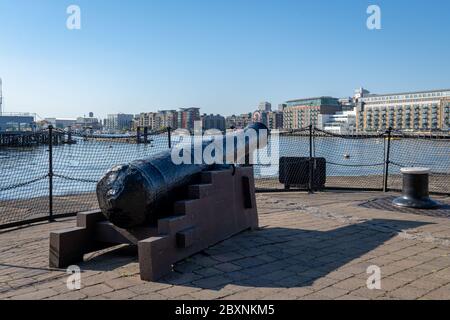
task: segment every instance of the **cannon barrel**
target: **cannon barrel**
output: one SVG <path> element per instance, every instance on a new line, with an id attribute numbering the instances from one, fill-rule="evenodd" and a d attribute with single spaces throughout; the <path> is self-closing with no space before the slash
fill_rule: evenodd
<path id="1" fill-rule="evenodd" d="M 115 166 L 97 183 L 97 196 L 100 207 L 104 216 L 116 226 L 127 229 L 139 226 L 145 223 L 154 223 L 160 216 L 161 212 L 170 207 L 178 190 L 193 180 L 198 173 L 209 168 L 215 164 L 206 164 L 203 159 L 192 164 L 188 163 L 175 164 L 171 157 L 173 153 L 182 153 L 189 149 L 184 144 L 179 144 L 172 149 L 154 155 L 146 159 L 133 161 L 132 163 Z M 261 130 L 269 131 L 263 123 L 255 123 L 250 125 L 245 129 L 229 135 L 213 138 L 217 145 L 222 145 L 224 158 L 228 153 L 237 154 L 236 160 L 242 164 L 242 156 L 246 157 L 258 148 L 264 148 L 268 140 L 259 139 Z M 249 130 L 254 130 L 258 140 L 246 138 Z M 202 154 L 207 146 L 212 144 L 210 140 L 201 143 Z M 233 141 L 232 148 L 228 145 L 227 141 Z M 244 143 L 233 143 L 236 141 L 244 141 Z M 190 147 L 196 144 L 191 142 Z"/>

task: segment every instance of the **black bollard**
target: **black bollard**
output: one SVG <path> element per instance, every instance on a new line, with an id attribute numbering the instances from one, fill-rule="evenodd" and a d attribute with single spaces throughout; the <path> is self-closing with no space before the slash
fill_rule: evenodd
<path id="1" fill-rule="evenodd" d="M 401 170 L 403 177 L 403 189 L 402 196 L 398 198 L 394 199 L 393 204 L 397 206 L 413 208 L 420 209 L 431 209 L 439 207 L 439 203 L 429 198 L 429 175 L 430 169 L 426 168 L 403 168 Z"/>

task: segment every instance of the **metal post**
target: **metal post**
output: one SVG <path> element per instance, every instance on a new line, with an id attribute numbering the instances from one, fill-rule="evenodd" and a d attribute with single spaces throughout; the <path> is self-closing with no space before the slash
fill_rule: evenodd
<path id="1" fill-rule="evenodd" d="M 171 128 L 170 125 L 167 129 L 168 133 L 168 145 L 169 149 L 172 148 L 171 132 Z"/>
<path id="2" fill-rule="evenodd" d="M 310 124 L 309 129 L 309 149 L 310 153 L 309 160 L 309 193 L 312 194 L 313 192 L 313 176 L 314 178 L 313 169 L 314 171 L 313 164 L 313 126 L 314 125 Z"/>
<path id="3" fill-rule="evenodd" d="M 249 145 L 249 137 L 245 137 L 245 153 L 244 166 L 251 166 L 250 156 Z"/>
<path id="4" fill-rule="evenodd" d="M 387 132 L 387 140 L 388 138 L 386 154 L 385 164 L 383 187 L 383 192 L 388 192 L 388 181 L 389 171 L 390 157 L 391 137 L 392 128 L 390 126 Z"/>
<path id="5" fill-rule="evenodd" d="M 72 128 L 70 125 L 68 128 L 68 139 L 67 143 L 70 144 L 72 144 Z"/>
<path id="6" fill-rule="evenodd" d="M 148 127 L 144 127 L 144 144 L 148 144 Z"/>
<path id="7" fill-rule="evenodd" d="M 137 138 L 136 143 L 139 144 L 140 144 L 141 140 L 140 142 L 141 138 L 140 140 L 140 134 L 141 130 L 140 132 L 141 127 L 139 126 L 137 126 L 136 131 L 136 140 Z"/>
<path id="8" fill-rule="evenodd" d="M 48 173 L 49 181 L 49 220 L 50 222 L 54 221 L 53 216 L 53 127 L 51 124 L 48 128 L 49 132 L 49 150 L 48 148 L 49 156 L 49 169 Z"/>

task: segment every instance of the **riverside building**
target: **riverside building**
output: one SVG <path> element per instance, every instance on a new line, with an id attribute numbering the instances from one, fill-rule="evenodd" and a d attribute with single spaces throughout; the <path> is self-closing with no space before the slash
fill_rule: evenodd
<path id="1" fill-rule="evenodd" d="M 350 111 L 346 111 L 338 112 L 335 114 L 331 114 L 319 115 L 319 121 L 318 128 L 323 130 L 337 134 L 353 134 L 356 129 L 356 113 L 355 109 Z"/>
<path id="2" fill-rule="evenodd" d="M 226 129 L 226 122 L 225 118 L 221 115 L 217 114 L 217 115 L 212 114 L 208 115 L 207 114 L 203 114 L 202 118 L 201 116 L 203 128 L 205 130 L 216 129 L 221 131 L 225 131 Z"/>
<path id="3" fill-rule="evenodd" d="M 301 99 L 295 100 L 287 101 L 283 111 L 283 127 L 286 129 L 298 129 L 307 127 L 311 124 L 315 127 L 323 125 L 319 123 L 319 115 L 333 114 L 342 111 L 342 107 L 337 98 L 329 97 L 318 97 L 316 98 Z"/>
<path id="4" fill-rule="evenodd" d="M 252 116 L 252 121 L 255 122 L 260 122 L 264 124 L 271 130 L 278 129 L 282 129 L 283 127 L 283 112 L 277 111 L 255 111 Z"/>
<path id="5" fill-rule="evenodd" d="M 358 131 L 382 131 L 386 130 L 390 127 L 397 130 L 408 131 L 426 131 L 449 130 L 450 124 L 450 89 L 445 90 L 437 90 L 410 92 L 379 95 L 366 92 L 358 98 L 357 117 L 356 115 L 357 122 L 356 126 Z"/>
<path id="6" fill-rule="evenodd" d="M 252 117 L 252 113 L 245 113 L 247 114 L 235 115 L 234 115 L 226 117 L 226 128 L 229 129 L 233 128 L 236 129 L 242 129 L 249 125 L 253 121 Z"/>
<path id="7" fill-rule="evenodd" d="M 184 129 L 193 130 L 195 121 L 199 121 L 201 120 L 200 113 L 200 109 L 198 108 L 182 108 L 178 111 L 177 116 L 178 116 L 177 127 L 180 128 Z"/>
<path id="8" fill-rule="evenodd" d="M 9 132 L 35 131 L 36 127 L 35 118 L 35 114 L 25 113 L 2 113 L 0 116 L 0 133 Z"/>
<path id="9" fill-rule="evenodd" d="M 138 117 L 137 126 L 142 127 L 146 127 L 152 130 L 158 130 L 170 127 L 173 129 L 177 129 L 178 123 L 178 115 L 177 111 L 173 110 L 161 110 L 157 112 L 153 112 L 141 113 Z"/>
<path id="10" fill-rule="evenodd" d="M 119 113 L 117 114 L 108 114 L 106 119 L 105 120 L 105 129 L 111 132 L 124 131 L 131 130 L 132 125 L 134 117 L 135 116 L 131 114 L 127 114 Z"/>

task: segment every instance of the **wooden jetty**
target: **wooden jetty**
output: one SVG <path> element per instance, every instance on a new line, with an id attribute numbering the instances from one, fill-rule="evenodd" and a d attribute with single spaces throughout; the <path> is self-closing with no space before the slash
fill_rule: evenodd
<path id="1" fill-rule="evenodd" d="M 44 131 L 30 132 L 0 132 L 0 147 L 27 147 L 41 145 L 49 145 L 50 136 L 48 130 L 42 130 Z M 52 135 L 52 139 L 53 145 L 58 145 L 66 142 L 65 135 L 63 132 L 53 131 Z"/>

